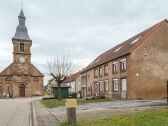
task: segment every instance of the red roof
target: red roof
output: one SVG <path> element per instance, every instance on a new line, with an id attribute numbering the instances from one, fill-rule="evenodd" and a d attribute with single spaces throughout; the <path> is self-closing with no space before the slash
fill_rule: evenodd
<path id="1" fill-rule="evenodd" d="M 99 66 L 103 64 L 113 60 L 124 55 L 129 54 L 133 51 L 146 39 L 157 29 L 165 22 L 167 21 L 166 19 L 153 26 L 138 34 L 129 39 L 118 45 L 114 47 L 100 55 L 92 62 L 82 71 L 82 73 Z"/>
<path id="2" fill-rule="evenodd" d="M 64 83 L 70 82 L 71 81 L 75 81 L 78 76 L 79 76 L 82 71 L 78 71 L 80 72 L 77 72 L 73 74 L 64 81 Z"/>

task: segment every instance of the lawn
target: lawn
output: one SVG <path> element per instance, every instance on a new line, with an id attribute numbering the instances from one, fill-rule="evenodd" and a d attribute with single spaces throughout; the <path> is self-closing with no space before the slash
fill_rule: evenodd
<path id="1" fill-rule="evenodd" d="M 156 112 L 141 114 L 132 115 L 122 116 L 117 116 L 108 118 L 93 120 L 85 121 L 81 121 L 77 123 L 77 126 L 168 126 L 168 110 L 163 110 L 165 111 Z M 69 125 L 65 123 L 64 123 L 60 126 L 71 126 Z"/>
<path id="2" fill-rule="evenodd" d="M 60 101 L 59 101 L 56 99 L 48 99 L 46 100 L 41 100 L 41 101 L 45 106 L 49 108 L 53 108 L 58 106 L 65 105 L 65 99 L 63 99 Z M 112 101 L 109 99 L 95 99 L 85 100 L 81 99 L 76 101 L 78 102 L 76 103 L 81 104 L 88 103 L 101 102 Z"/>

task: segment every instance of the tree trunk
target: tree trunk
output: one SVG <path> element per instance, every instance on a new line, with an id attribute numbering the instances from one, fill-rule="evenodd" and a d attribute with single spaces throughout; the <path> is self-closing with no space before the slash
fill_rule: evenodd
<path id="1" fill-rule="evenodd" d="M 58 101 L 61 101 L 61 84 L 58 84 Z"/>

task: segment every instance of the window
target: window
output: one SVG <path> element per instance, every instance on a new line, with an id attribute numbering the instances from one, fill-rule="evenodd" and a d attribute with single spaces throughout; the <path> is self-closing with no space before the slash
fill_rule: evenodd
<path id="1" fill-rule="evenodd" d="M 102 74 L 103 72 L 101 67 L 99 70 L 99 74 L 101 78 L 102 76 Z"/>
<path id="2" fill-rule="evenodd" d="M 108 80 L 105 80 L 105 91 L 108 91 Z"/>
<path id="3" fill-rule="evenodd" d="M 138 37 L 129 44 L 133 44 L 140 40 L 142 37 L 143 36 L 140 36 Z"/>
<path id="4" fill-rule="evenodd" d="M 118 73 L 118 67 L 117 62 L 114 62 L 113 65 L 113 72 L 114 74 Z"/>
<path id="5" fill-rule="evenodd" d="M 103 84 L 101 80 L 100 83 L 100 91 L 103 91 Z"/>
<path id="6" fill-rule="evenodd" d="M 118 91 L 119 87 L 118 89 L 118 79 L 113 79 L 114 91 Z"/>
<path id="7" fill-rule="evenodd" d="M 8 77 L 4 80 L 9 81 L 11 81 L 11 79 L 12 78 Z"/>
<path id="8" fill-rule="evenodd" d="M 34 81 L 38 81 L 40 80 L 36 77 L 35 76 Z"/>
<path id="9" fill-rule="evenodd" d="M 20 51 L 23 52 L 24 52 L 24 43 L 20 43 Z"/>
<path id="10" fill-rule="evenodd" d="M 122 46 L 118 48 L 113 52 L 115 52 L 119 51 L 122 47 Z"/>
<path id="11" fill-rule="evenodd" d="M 88 73 L 88 78 L 90 78 L 90 73 Z"/>
<path id="12" fill-rule="evenodd" d="M 97 78 L 98 74 L 97 68 L 94 73 L 95 76 L 93 77 Z"/>
<path id="13" fill-rule="evenodd" d="M 124 72 L 126 71 L 126 59 L 122 60 L 121 61 L 121 71 Z"/>
<path id="14" fill-rule="evenodd" d="M 108 75 L 108 66 L 105 66 L 105 76 Z"/>

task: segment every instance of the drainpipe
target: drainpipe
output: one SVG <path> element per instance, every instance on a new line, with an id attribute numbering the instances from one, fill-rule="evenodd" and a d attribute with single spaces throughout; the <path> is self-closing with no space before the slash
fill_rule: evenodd
<path id="1" fill-rule="evenodd" d="M 86 99 L 88 99 L 87 92 L 87 72 L 85 78 L 86 76 Z"/>

